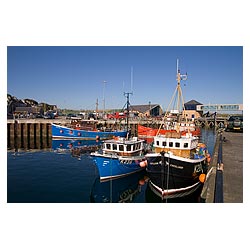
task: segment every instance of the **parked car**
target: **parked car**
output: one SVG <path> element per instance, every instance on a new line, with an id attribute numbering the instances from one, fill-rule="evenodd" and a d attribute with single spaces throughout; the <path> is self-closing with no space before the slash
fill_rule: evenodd
<path id="1" fill-rule="evenodd" d="M 42 118 L 45 117 L 41 114 L 36 114 L 35 113 L 34 118 Z"/>
<path id="2" fill-rule="evenodd" d="M 71 114 L 71 113 L 67 115 L 66 118 L 67 119 L 80 119 L 82 118 L 75 114 Z"/>
<path id="3" fill-rule="evenodd" d="M 54 119 L 55 117 L 54 113 L 50 112 L 46 113 L 43 117 L 45 119 Z"/>
<path id="4" fill-rule="evenodd" d="M 91 120 L 97 120 L 97 117 L 95 113 L 89 113 L 88 115 L 88 119 Z"/>
<path id="5" fill-rule="evenodd" d="M 243 115 L 232 115 L 234 116 L 230 116 L 227 123 L 226 131 L 239 131 L 243 132 Z"/>

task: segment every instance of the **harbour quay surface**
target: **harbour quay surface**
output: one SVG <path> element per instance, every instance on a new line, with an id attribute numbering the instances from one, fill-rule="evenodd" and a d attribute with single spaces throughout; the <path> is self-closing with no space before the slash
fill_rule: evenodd
<path id="1" fill-rule="evenodd" d="M 235 132 L 227 132 L 223 131 L 221 135 L 221 151 L 220 148 L 220 136 L 217 136 L 217 139 L 212 159 L 208 173 L 207 179 L 205 183 L 201 194 L 201 198 L 205 200 L 206 203 L 212 203 L 216 202 L 216 197 L 219 197 L 220 202 L 229 203 L 243 203 L 243 133 Z"/>

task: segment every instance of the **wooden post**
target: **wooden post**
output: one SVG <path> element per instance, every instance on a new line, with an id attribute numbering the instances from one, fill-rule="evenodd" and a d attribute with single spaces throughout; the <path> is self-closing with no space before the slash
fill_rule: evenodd
<path id="1" fill-rule="evenodd" d="M 40 125 L 40 134 L 41 138 L 40 136 L 41 144 L 41 148 L 46 148 L 46 124 L 42 123 Z"/>
<path id="2" fill-rule="evenodd" d="M 15 148 L 17 151 L 20 147 L 21 149 L 21 124 L 18 124 L 20 123 L 16 120 L 15 119 L 14 130 L 14 135 L 15 133 L 14 138 L 15 136 L 14 140 Z"/>
<path id="3" fill-rule="evenodd" d="M 10 123 L 7 128 L 8 130 L 8 148 L 13 149 L 14 147 L 14 123 Z"/>
<path id="4" fill-rule="evenodd" d="M 28 124 L 26 123 L 24 123 L 22 127 L 22 133 L 23 139 L 22 137 L 23 145 L 24 149 L 27 149 L 28 147 Z"/>
<path id="5" fill-rule="evenodd" d="M 40 132 L 40 124 L 38 123 L 34 123 L 35 135 L 35 147 L 39 149 L 41 148 Z"/>
<path id="6" fill-rule="evenodd" d="M 47 138 L 47 147 L 50 148 L 51 148 L 52 144 L 52 133 L 51 124 L 49 123 L 46 124 Z"/>
<path id="7" fill-rule="evenodd" d="M 33 123 L 29 123 L 28 125 L 29 129 L 29 147 L 30 149 L 34 149 L 35 147 L 34 135 L 35 131 L 34 129 L 34 125 Z"/>

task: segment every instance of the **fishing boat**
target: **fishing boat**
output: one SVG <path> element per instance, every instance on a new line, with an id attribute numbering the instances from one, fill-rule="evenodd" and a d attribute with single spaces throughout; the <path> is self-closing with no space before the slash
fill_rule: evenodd
<path id="1" fill-rule="evenodd" d="M 55 139 L 74 139 L 97 140 L 95 139 L 101 140 L 110 139 L 114 137 L 114 136 L 125 137 L 127 136 L 127 131 L 125 130 L 119 131 L 121 130 L 113 130 L 102 127 L 98 127 L 97 125 L 97 121 L 93 120 L 72 120 L 70 124 L 68 126 L 64 126 L 59 124 L 52 124 L 52 138 Z"/>
<path id="2" fill-rule="evenodd" d="M 163 199 L 180 197 L 190 194 L 199 188 L 205 180 L 207 167 L 210 157 L 205 144 L 199 142 L 199 137 L 195 136 L 187 129 L 184 134 L 180 129 L 181 125 L 181 117 L 179 117 L 175 130 L 164 133 L 159 133 L 160 129 L 154 138 L 153 143 L 153 152 L 146 154 L 147 164 L 146 170 L 149 177 L 149 185 L 153 192 Z M 177 62 L 177 87 L 175 92 L 178 96 L 178 100 L 183 100 L 180 82 L 181 80 L 185 79 L 186 75 L 181 75 L 178 66 L 178 59 Z M 185 109 L 181 112 L 178 112 L 178 115 L 182 113 L 185 119 Z M 184 109 L 184 105 L 176 104 Z"/>
<path id="3" fill-rule="evenodd" d="M 101 150 L 91 153 L 90 155 L 95 163 L 99 171 L 100 180 L 103 181 L 123 177 L 137 172 L 142 170 L 146 168 L 145 162 L 145 158 L 144 151 L 145 153 L 144 140 L 139 139 L 135 137 L 129 139 L 125 138 L 117 137 L 116 138 L 109 140 L 104 141 Z"/>
<path id="4" fill-rule="evenodd" d="M 165 128 L 163 129 L 153 128 L 145 126 L 138 124 L 138 137 L 143 138 L 153 138 L 157 133 L 160 134 L 164 134 L 168 132 L 172 132 L 176 131 L 177 127 L 177 122 L 166 122 L 164 126 Z M 196 124 L 190 123 L 190 122 L 186 124 L 183 122 L 182 122 L 179 127 L 182 135 L 185 135 L 188 130 L 189 130 L 189 132 L 196 136 L 200 136 L 201 132 L 199 128 L 194 125 Z"/>
<path id="5" fill-rule="evenodd" d="M 145 141 L 136 137 L 131 137 L 130 138 L 128 134 L 127 138 L 122 137 L 114 137 L 113 139 L 105 141 L 104 142 L 101 150 L 90 154 L 98 169 L 101 181 L 123 177 L 140 171 L 146 167 L 145 154 L 146 144 L 145 146 Z M 132 93 L 124 93 L 127 98 L 127 123 L 127 131 L 129 131 L 129 95 Z"/>

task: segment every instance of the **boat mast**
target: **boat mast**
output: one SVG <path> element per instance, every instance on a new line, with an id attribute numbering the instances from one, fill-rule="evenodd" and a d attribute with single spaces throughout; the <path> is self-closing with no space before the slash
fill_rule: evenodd
<path id="1" fill-rule="evenodd" d="M 167 109 L 164 117 L 163 120 L 164 121 L 168 114 L 168 111 L 170 111 L 170 108 L 173 101 L 177 94 L 178 101 L 177 99 L 177 109 L 179 113 L 180 111 L 180 103 L 182 100 L 182 105 L 184 112 L 184 117 L 185 115 L 185 110 L 184 101 L 182 93 L 181 86 L 180 84 L 181 80 L 187 80 L 187 73 L 183 75 L 181 75 L 179 68 L 179 59 L 177 59 L 177 76 L 176 74 L 177 85 L 175 90 L 168 107 Z M 162 126 L 162 124 L 161 124 L 158 130 L 156 135 L 158 135 L 160 130 Z M 180 120 L 180 116 L 181 115 L 177 114 L 177 118 L 179 116 L 178 120 Z"/>
<path id="2" fill-rule="evenodd" d="M 133 67 L 131 67 L 131 92 L 124 92 L 124 97 L 125 95 L 127 100 L 126 103 L 126 126 L 127 132 L 129 129 L 129 108 L 130 104 L 129 99 L 129 95 L 133 95 L 132 89 L 133 87 Z"/>
<path id="3" fill-rule="evenodd" d="M 177 91 L 178 95 L 177 110 L 181 111 L 180 103 L 182 103 L 183 114 L 185 119 L 186 119 L 185 110 L 184 101 L 182 93 L 181 86 L 180 84 L 181 80 L 187 80 L 187 72 L 186 74 L 182 74 L 180 73 L 179 64 L 179 59 L 177 59 Z"/>
<path id="4" fill-rule="evenodd" d="M 126 103 L 126 112 L 127 110 L 126 115 L 126 128 L 128 132 L 129 126 L 129 108 L 130 104 L 129 99 L 129 95 L 131 95 L 134 93 L 130 92 L 124 92 L 124 96 L 125 95 L 127 100 Z"/>

